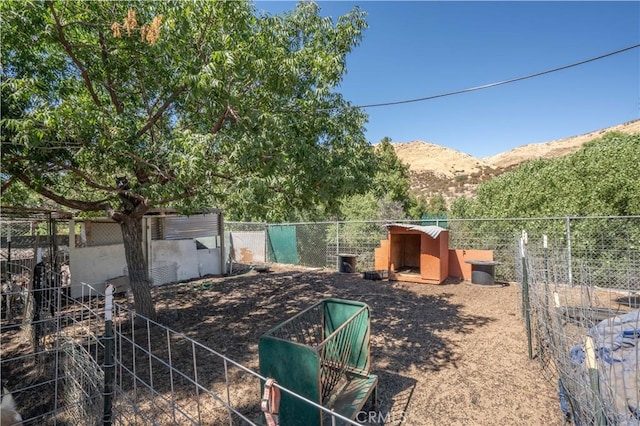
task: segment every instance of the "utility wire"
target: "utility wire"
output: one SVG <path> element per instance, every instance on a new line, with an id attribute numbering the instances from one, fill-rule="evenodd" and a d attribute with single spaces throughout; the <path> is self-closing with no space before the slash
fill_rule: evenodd
<path id="1" fill-rule="evenodd" d="M 536 73 L 511 79 L 455 91 L 429 96 L 406 100 L 378 103 L 359 105 L 347 107 L 349 109 L 361 109 L 386 106 L 420 102 L 469 92 L 476 91 L 489 88 L 512 83 L 540 76 L 556 72 L 588 63 L 592 62 L 615 55 L 640 47 L 640 43 L 631 46 L 588 59 L 567 65 Z M 330 111 L 344 108 L 330 108 L 318 110 L 321 111 Z"/>

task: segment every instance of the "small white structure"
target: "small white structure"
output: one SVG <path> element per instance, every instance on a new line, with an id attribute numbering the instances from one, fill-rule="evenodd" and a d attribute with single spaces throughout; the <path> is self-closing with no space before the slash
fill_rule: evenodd
<path id="1" fill-rule="evenodd" d="M 225 275 L 224 225 L 222 211 L 211 208 L 207 213 L 189 216 L 181 216 L 163 211 L 143 217 L 143 248 L 152 285 L 156 285 L 202 277 L 206 275 Z M 91 285 L 99 292 L 104 292 L 104 282 L 127 275 L 124 246 L 120 225 L 107 218 L 79 221 L 71 220 L 69 227 L 69 260 L 71 280 L 71 297 L 82 297 L 82 282 Z"/>

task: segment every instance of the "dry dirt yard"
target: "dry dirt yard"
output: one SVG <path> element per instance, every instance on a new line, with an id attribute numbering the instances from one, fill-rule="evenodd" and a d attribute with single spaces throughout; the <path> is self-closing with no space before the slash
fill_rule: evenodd
<path id="1" fill-rule="evenodd" d="M 557 397 L 556 379 L 535 360 L 528 360 L 524 328 L 521 318 L 518 285 L 480 286 L 466 282 L 450 283 L 438 286 L 397 282 L 364 280 L 360 274 L 345 274 L 270 264 L 269 272 L 259 273 L 246 268 L 236 275 L 156 288 L 154 294 L 161 322 L 230 357 L 248 367 L 258 371 L 258 340 L 263 333 L 323 298 L 334 297 L 366 302 L 372 308 L 372 369 L 379 377 L 379 407 L 387 416 L 387 424 L 428 425 L 564 425 Z"/>

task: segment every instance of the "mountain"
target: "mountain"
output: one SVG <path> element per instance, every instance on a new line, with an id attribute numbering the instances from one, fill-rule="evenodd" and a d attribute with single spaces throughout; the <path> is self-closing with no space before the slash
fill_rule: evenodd
<path id="1" fill-rule="evenodd" d="M 493 156 L 484 158 L 483 160 L 495 166 L 505 168 L 516 165 L 534 158 L 550 158 L 563 156 L 578 150 L 587 142 L 600 137 L 606 132 L 615 131 L 619 131 L 625 133 L 640 133 L 640 119 L 585 134 L 543 143 L 530 144 L 515 148 L 509 151 Z"/>
<path id="2" fill-rule="evenodd" d="M 539 158 L 551 158 L 566 155 L 579 150 L 585 143 L 598 138 L 608 131 L 619 131 L 625 133 L 640 133 L 640 119 L 611 127 L 572 137 L 542 143 L 528 144 L 487 158 L 476 158 L 468 154 L 432 143 L 422 141 L 402 142 L 393 143 L 398 158 L 410 166 L 411 190 L 414 194 L 429 198 L 440 193 L 449 201 L 461 195 L 472 197 L 478 184 L 511 170 L 524 162 Z"/>

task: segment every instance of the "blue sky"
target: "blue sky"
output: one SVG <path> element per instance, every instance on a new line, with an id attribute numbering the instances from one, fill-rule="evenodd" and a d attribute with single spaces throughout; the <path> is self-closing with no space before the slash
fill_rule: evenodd
<path id="1" fill-rule="evenodd" d="M 436 95 L 511 79 L 571 64 L 640 43 L 640 1 L 501 2 L 423 1 L 319 1 L 323 15 L 336 18 L 356 5 L 366 12 L 369 26 L 360 45 L 349 55 L 347 62 L 348 71 L 339 89 L 352 104 L 359 105 L 398 101 Z M 392 106 L 368 108 L 367 139 L 374 144 L 387 135 L 395 142 L 422 140 L 445 146 L 479 157 L 490 156 L 524 144 L 542 142 L 581 134 L 640 118 L 640 47 L 620 54 L 566 70 L 502 86 L 421 102 Z M 274 2 L 258 1 L 255 8 L 275 13 L 294 8 L 296 2 Z"/>

